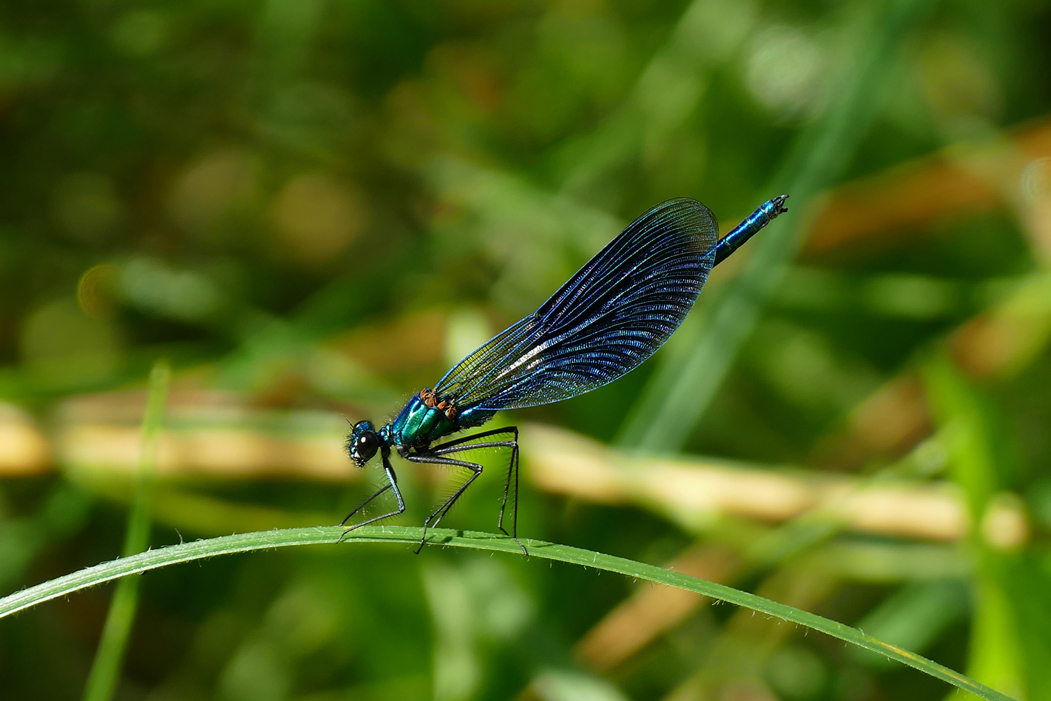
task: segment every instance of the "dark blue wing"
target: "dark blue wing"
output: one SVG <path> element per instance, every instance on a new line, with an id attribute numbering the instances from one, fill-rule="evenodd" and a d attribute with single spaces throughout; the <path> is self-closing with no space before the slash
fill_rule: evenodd
<path id="1" fill-rule="evenodd" d="M 452 397 L 461 410 L 471 407 L 492 410 L 527 407 L 558 401 L 587 392 L 619 378 L 647 359 L 669 338 L 692 308 L 713 265 L 718 234 L 716 219 L 704 205 L 690 198 L 668 200 L 642 215 L 598 253 L 534 313 L 518 321 L 466 357 L 446 374 L 434 390 L 441 397 Z"/>

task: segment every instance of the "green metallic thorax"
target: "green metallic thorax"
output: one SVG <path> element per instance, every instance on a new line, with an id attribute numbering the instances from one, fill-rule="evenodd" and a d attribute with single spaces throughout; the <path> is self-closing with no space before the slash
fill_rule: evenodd
<path id="1" fill-rule="evenodd" d="M 395 420 L 391 424 L 391 440 L 396 445 L 411 447 L 425 446 L 442 437 L 461 429 L 457 421 L 448 418 L 445 412 L 426 406 L 418 397 L 414 397 L 406 405 Z"/>
<path id="2" fill-rule="evenodd" d="M 451 418 L 443 411 L 435 407 L 430 407 L 417 395 L 408 401 L 397 417 L 380 431 L 381 438 L 389 445 L 405 448 L 424 448 L 440 438 L 464 429 L 481 425 L 490 419 L 496 413 L 475 407 L 461 411 Z"/>

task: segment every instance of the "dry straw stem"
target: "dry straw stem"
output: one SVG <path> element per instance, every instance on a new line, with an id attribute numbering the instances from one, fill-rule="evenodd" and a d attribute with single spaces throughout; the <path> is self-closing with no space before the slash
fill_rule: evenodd
<path id="1" fill-rule="evenodd" d="M 957 541 L 969 532 L 968 518 L 959 493 L 952 484 L 873 483 L 864 479 L 799 471 L 775 471 L 687 458 L 651 458 L 625 455 L 576 434 L 548 426 L 532 424 L 523 429 L 532 482 L 544 490 L 605 504 L 637 504 L 665 513 L 686 526 L 706 520 L 711 514 L 732 515 L 769 522 L 784 522 L 808 514 L 819 514 L 842 529 L 863 533 L 918 538 L 930 541 Z M 1016 547 L 1027 538 L 1029 530 L 1025 514 L 1011 502 L 1005 502 L 989 516 L 1015 536 L 1007 546 Z"/>
<path id="2" fill-rule="evenodd" d="M 874 176 L 852 182 L 831 191 L 823 197 L 823 204 L 815 214 L 804 248 L 805 255 L 843 249 L 874 241 L 908 242 L 917 234 L 931 230 L 932 224 L 947 217 L 963 218 L 1004 208 L 1027 207 L 1013 195 L 1028 168 L 1044 159 L 1051 158 L 1051 122 L 1044 119 L 1026 125 L 993 142 L 985 144 L 956 144 L 937 153 L 900 165 Z M 1037 201 L 1036 214 L 1049 212 Z M 1050 233 L 1047 228 L 1038 228 L 1037 232 Z M 1051 238 L 1044 242 L 1051 251 Z"/>

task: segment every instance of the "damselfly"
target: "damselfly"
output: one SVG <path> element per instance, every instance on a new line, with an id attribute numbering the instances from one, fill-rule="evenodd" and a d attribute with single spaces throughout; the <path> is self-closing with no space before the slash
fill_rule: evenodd
<path id="1" fill-rule="evenodd" d="M 447 436 L 488 422 L 498 410 L 526 408 L 574 397 L 616 380 L 646 360 L 673 334 L 693 306 L 712 268 L 785 210 L 785 194 L 765 203 L 725 237 L 719 240 L 716 218 L 702 203 L 686 198 L 667 200 L 643 214 L 599 252 L 537 310 L 501 332 L 459 362 L 433 387 L 411 398 L 394 420 L 378 429 L 368 420 L 355 423 L 345 445 L 352 460 L 361 468 L 379 452 L 387 483 L 343 520 L 343 525 L 372 501 L 390 489 L 398 508 L 348 527 L 342 535 L 362 526 L 405 512 L 405 505 L 390 458 L 393 450 L 408 461 L 461 467 L 471 471 L 466 480 L 425 520 L 419 550 L 425 542 L 427 529 L 435 528 L 484 468 L 478 463 L 450 457 L 481 449 L 501 448 L 510 451 L 498 528 L 526 550 L 517 537 L 518 456 L 518 427 L 503 427 L 436 443 Z M 503 523 L 509 500 L 511 505 L 511 533 L 507 533 Z"/>

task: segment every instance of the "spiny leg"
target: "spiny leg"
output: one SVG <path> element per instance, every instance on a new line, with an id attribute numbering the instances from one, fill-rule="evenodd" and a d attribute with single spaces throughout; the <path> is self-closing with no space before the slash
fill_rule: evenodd
<path id="1" fill-rule="evenodd" d="M 440 506 L 424 521 L 423 532 L 420 543 L 416 551 L 417 555 L 421 551 L 426 539 L 426 534 L 428 529 L 436 526 L 456 501 L 473 481 L 481 474 L 483 469 L 480 464 L 440 457 L 431 453 L 406 456 L 408 460 L 415 462 L 448 465 L 464 467 L 472 471 L 471 476 Z"/>
<path id="2" fill-rule="evenodd" d="M 468 443 L 474 440 L 500 435 L 514 435 L 517 442 L 518 430 L 516 426 L 507 427 L 492 429 L 460 437 L 432 447 L 429 452 L 438 454 L 440 450 L 445 453 L 458 451 L 452 451 L 448 449 Z M 492 447 L 488 442 L 485 444 L 480 444 L 477 446 L 468 446 L 459 448 L 459 451 L 465 451 L 471 450 L 477 447 Z"/>
<path id="3" fill-rule="evenodd" d="M 343 526 L 349 520 L 357 513 L 363 509 L 376 498 L 384 493 L 391 487 L 389 483 L 381 488 L 369 497 L 344 518 L 339 525 Z"/>
<path id="4" fill-rule="evenodd" d="M 498 528 L 506 535 L 510 535 L 528 556 L 527 551 L 517 537 L 518 474 L 519 458 L 519 450 L 518 441 L 519 433 L 517 427 L 511 426 L 487 431 L 457 439 L 432 448 L 431 453 L 438 455 L 468 451 L 478 449 L 497 447 L 511 447 L 511 452 L 500 513 L 498 519 Z M 514 495 L 512 502 L 512 532 L 508 533 L 503 526 L 503 522 L 509 494 L 512 486 L 513 479 Z M 466 445 L 462 445 L 479 438 L 498 436 L 503 435 L 513 436 L 513 440 L 505 441 L 496 441 Z"/>
<path id="5" fill-rule="evenodd" d="M 513 484 L 512 517 L 512 531 L 510 535 L 528 556 L 528 552 L 517 537 L 518 480 L 520 452 L 518 442 L 518 432 L 517 427 L 512 427 L 514 431 L 512 454 L 509 461 L 507 475 L 500 513 L 498 519 L 498 527 L 505 535 L 509 535 L 503 525 L 508 496 Z"/>
<path id="6" fill-rule="evenodd" d="M 397 477 L 390 463 L 388 455 L 384 454 L 382 458 L 385 473 L 388 480 L 388 484 L 376 492 L 346 517 L 340 525 L 344 524 L 355 514 L 377 497 L 389 489 L 393 490 L 397 500 L 398 508 L 385 514 L 368 519 L 360 523 L 355 524 L 345 529 L 337 542 L 341 542 L 348 533 L 363 526 L 403 513 L 405 509 L 405 504 L 401 493 L 397 485 Z"/>
<path id="7" fill-rule="evenodd" d="M 510 448 L 511 452 L 502 503 L 498 521 L 498 528 L 506 535 L 511 536 L 528 557 L 528 551 L 517 537 L 518 470 L 519 460 L 518 431 L 517 427 L 507 427 L 482 432 L 456 439 L 432 448 L 427 454 L 438 456 L 488 448 Z M 508 533 L 502 524 L 513 479 L 514 495 L 512 501 L 512 532 Z M 501 436 L 513 436 L 512 440 L 472 443 L 481 438 Z M 446 513 L 453 505 L 448 502 L 443 505 Z M 454 497 L 452 501 L 467 487 L 466 483 Z M 444 517 L 445 513 L 441 513 L 438 520 Z M 420 462 L 433 462 L 426 459 Z M 467 465 L 474 465 L 477 463 L 467 463 Z M 468 482 L 473 481 L 475 474 Z M 438 525 L 436 520 L 432 525 Z"/>

